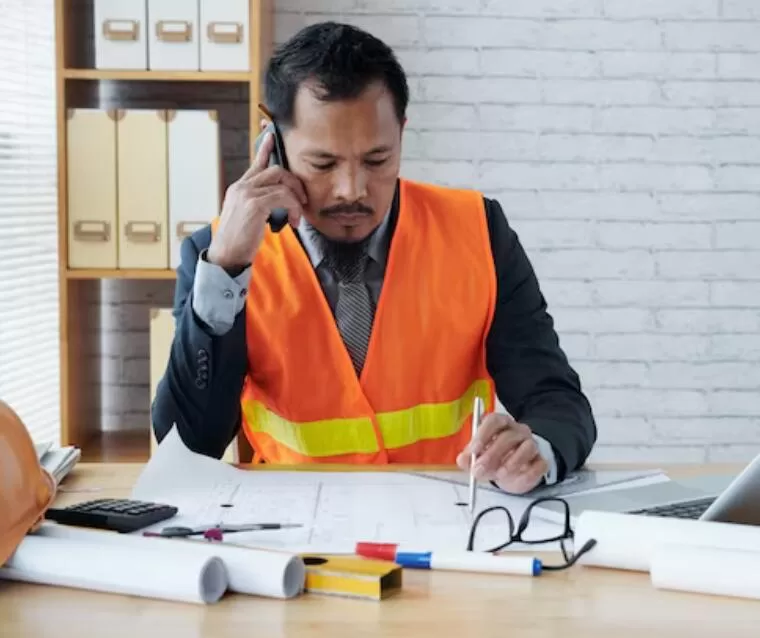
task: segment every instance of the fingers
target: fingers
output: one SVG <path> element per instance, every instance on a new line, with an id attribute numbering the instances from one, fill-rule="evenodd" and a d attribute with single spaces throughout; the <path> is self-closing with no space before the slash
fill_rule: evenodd
<path id="1" fill-rule="evenodd" d="M 292 190 L 303 205 L 307 204 L 307 195 L 303 184 L 299 178 L 291 172 L 284 169 L 278 166 L 272 166 L 246 180 L 253 186 L 257 187 L 276 184 L 283 184 Z"/>
<path id="2" fill-rule="evenodd" d="M 254 190 L 250 201 L 255 205 L 268 213 L 275 209 L 283 208 L 287 210 L 289 222 L 292 226 L 297 226 L 303 213 L 303 206 L 294 192 L 287 185 L 281 184 L 257 189 Z"/>
<path id="3" fill-rule="evenodd" d="M 495 473 L 502 465 L 506 456 L 521 445 L 525 439 L 525 433 L 519 430 L 510 428 L 501 432 L 497 437 L 476 460 L 473 470 L 475 477 L 479 479 L 486 479 L 494 475 Z"/>
<path id="4" fill-rule="evenodd" d="M 476 457 L 482 454 L 501 432 L 508 429 L 517 422 L 509 415 L 505 415 L 494 413 L 490 413 L 483 418 L 473 438 L 457 457 L 456 462 L 459 467 L 464 470 L 469 470 L 470 465 L 471 455 L 474 453 Z"/>
<path id="5" fill-rule="evenodd" d="M 532 437 L 525 440 L 515 449 L 511 455 L 507 455 L 506 460 L 503 460 L 501 466 L 509 473 L 518 474 L 525 470 L 534 460 L 539 453 L 538 448 Z"/>
<path id="6" fill-rule="evenodd" d="M 258 149 L 251 167 L 248 172 L 255 174 L 257 174 L 264 170 L 269 164 L 270 156 L 275 147 L 275 140 L 274 136 L 271 132 L 265 134 Z M 244 174 L 244 178 L 249 177 Z"/>
<path id="7" fill-rule="evenodd" d="M 477 456 L 482 452 L 494 436 L 505 427 L 502 416 L 495 414 L 487 414 L 481 421 L 474 437 L 465 447 L 457 457 L 456 462 L 460 469 L 469 470 L 470 464 L 470 458 L 473 453 Z"/>
<path id="8" fill-rule="evenodd" d="M 253 161 L 249 167 L 241 177 L 239 181 L 247 181 L 267 168 L 270 156 L 274 148 L 274 136 L 270 133 L 266 133 L 258 149 Z"/>
<path id="9" fill-rule="evenodd" d="M 470 445 L 470 451 L 476 455 L 480 455 L 486 448 L 491 440 L 502 431 L 508 428 L 515 423 L 514 419 L 505 415 L 494 413 L 490 413 L 483 418 Z"/>
<path id="10" fill-rule="evenodd" d="M 548 469 L 546 462 L 541 456 L 529 427 L 516 421 L 509 415 L 491 413 L 484 418 L 473 439 L 456 458 L 456 463 L 459 468 L 466 471 L 470 469 L 472 451 L 476 456 L 473 473 L 477 480 L 493 480 L 506 491 L 514 493 L 524 493 L 534 488 Z"/>
<path id="11" fill-rule="evenodd" d="M 301 180 L 293 173 L 275 165 L 269 167 L 269 160 L 275 146 L 274 135 L 270 133 L 266 133 L 250 166 L 240 178 L 237 183 L 245 186 L 262 187 L 277 184 L 284 184 L 292 190 L 302 205 L 306 205 L 308 198 L 305 188 Z M 262 120 L 263 125 L 266 120 Z"/>
<path id="12" fill-rule="evenodd" d="M 538 454 L 523 471 L 517 473 L 511 472 L 505 465 L 498 469 L 494 480 L 501 488 L 508 492 L 516 494 L 522 494 L 531 490 L 539 483 L 542 477 L 548 469 L 545 460 Z"/>
<path id="13" fill-rule="evenodd" d="M 466 449 L 459 453 L 456 458 L 456 464 L 460 469 L 465 471 L 469 471 L 470 465 L 470 458 L 471 458 L 468 447 Z"/>

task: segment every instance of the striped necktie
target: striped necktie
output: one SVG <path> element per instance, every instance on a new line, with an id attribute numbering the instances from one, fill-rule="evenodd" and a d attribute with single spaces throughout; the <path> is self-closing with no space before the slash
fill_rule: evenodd
<path id="1" fill-rule="evenodd" d="M 349 263 L 333 264 L 332 268 L 338 281 L 338 297 L 335 310 L 335 317 L 338 329 L 347 349 L 357 375 L 360 376 L 366 358 L 368 345 L 374 316 L 374 306 L 363 276 L 368 257 L 365 253 L 362 257 Z"/>

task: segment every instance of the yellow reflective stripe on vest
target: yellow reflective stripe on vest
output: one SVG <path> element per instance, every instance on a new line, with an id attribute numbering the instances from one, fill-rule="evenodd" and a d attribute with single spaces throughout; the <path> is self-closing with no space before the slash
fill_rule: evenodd
<path id="1" fill-rule="evenodd" d="M 305 456 L 321 457 L 357 453 L 370 453 L 379 451 L 377 440 L 371 419 L 366 417 L 322 420 L 298 423 L 286 419 L 266 409 L 264 405 L 258 401 L 244 402 L 243 409 L 247 423 L 254 433 L 265 433 L 277 442 Z"/>
<path id="2" fill-rule="evenodd" d="M 244 402 L 243 409 L 247 423 L 253 433 L 264 433 L 280 444 L 304 456 L 319 457 L 378 452 L 379 448 L 371 420 L 365 417 L 322 420 L 298 423 L 286 419 L 268 410 L 258 401 Z M 385 447 L 389 449 L 398 449 L 420 441 L 443 438 L 454 434 L 459 431 L 466 416 L 471 412 L 475 395 L 481 396 L 487 408 L 490 404 L 490 387 L 488 381 L 480 380 L 473 383 L 463 396 L 450 402 L 420 405 L 413 408 L 378 414 L 377 419 Z"/>
<path id="3" fill-rule="evenodd" d="M 480 380 L 473 383 L 462 397 L 446 403 L 418 405 L 414 408 L 378 414 L 377 417 L 380 430 L 387 449 L 398 449 L 415 443 L 419 441 L 443 438 L 458 433 L 465 418 L 472 410 L 476 394 L 482 397 L 486 408 L 490 403 L 490 389 L 488 381 Z"/>

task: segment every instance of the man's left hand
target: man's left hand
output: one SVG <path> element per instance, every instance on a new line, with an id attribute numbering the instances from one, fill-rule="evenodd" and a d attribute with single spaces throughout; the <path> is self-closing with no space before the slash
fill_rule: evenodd
<path id="1" fill-rule="evenodd" d="M 527 492 L 536 487 L 548 469 L 548 465 L 540 454 L 531 430 L 527 425 L 519 423 L 508 415 L 490 413 L 483 419 L 474 438 L 457 457 L 456 462 L 461 469 L 469 471 L 471 455 L 474 451 L 476 459 L 474 467 L 474 475 L 477 480 L 494 481 L 499 487 L 507 492 L 518 494 Z"/>

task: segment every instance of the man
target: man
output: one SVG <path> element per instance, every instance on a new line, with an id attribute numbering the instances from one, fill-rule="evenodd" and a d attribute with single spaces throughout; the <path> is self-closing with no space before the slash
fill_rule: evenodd
<path id="1" fill-rule="evenodd" d="M 175 423 L 187 447 L 218 459 L 238 432 L 246 435 L 258 460 L 276 463 L 306 462 L 456 464 L 466 470 L 474 453 L 476 477 L 514 493 L 525 493 L 543 482 L 552 483 L 584 464 L 597 436 L 592 411 L 562 350 L 530 263 L 497 202 L 471 190 L 443 188 L 398 177 L 408 96 L 405 74 L 390 49 L 367 32 L 331 22 L 308 26 L 275 52 L 266 72 L 266 106 L 281 129 L 290 170 L 268 165 L 275 139 L 267 133 L 249 170 L 227 192 L 219 219 L 183 242 L 175 296 L 176 333 L 168 365 L 153 405 L 153 423 L 159 442 Z M 487 413 L 471 441 L 471 408 L 476 395 L 483 397 Z M 266 225 L 273 209 L 287 210 L 288 225 L 277 234 Z M 493 413 L 497 396 L 511 415 Z"/>

